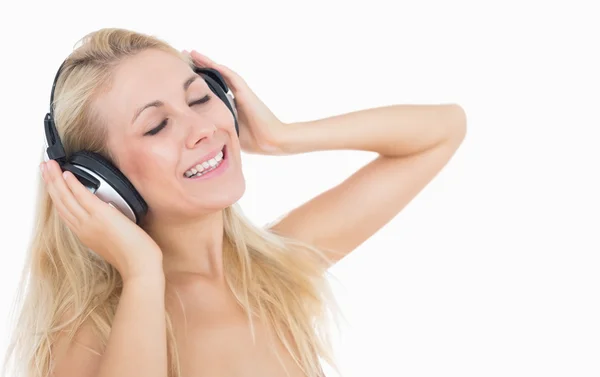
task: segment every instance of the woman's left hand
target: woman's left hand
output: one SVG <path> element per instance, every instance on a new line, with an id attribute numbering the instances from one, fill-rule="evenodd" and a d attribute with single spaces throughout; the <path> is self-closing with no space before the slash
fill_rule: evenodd
<path id="1" fill-rule="evenodd" d="M 223 77 L 235 96 L 235 100 L 238 117 L 238 124 L 240 133 L 239 137 L 241 149 L 246 153 L 272 155 L 283 154 L 280 142 L 285 128 L 285 124 L 279 120 L 248 86 L 244 80 L 236 72 L 221 64 L 217 64 L 209 58 L 194 50 L 189 54 L 195 65 L 201 68 L 211 68 L 217 70 Z"/>

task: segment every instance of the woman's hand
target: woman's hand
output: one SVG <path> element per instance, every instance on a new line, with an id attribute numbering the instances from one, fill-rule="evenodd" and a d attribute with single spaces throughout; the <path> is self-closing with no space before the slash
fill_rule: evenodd
<path id="1" fill-rule="evenodd" d="M 280 143 L 285 127 L 285 126 L 256 95 L 248 86 L 240 76 L 230 69 L 223 65 L 216 63 L 207 57 L 194 50 L 191 53 L 183 52 L 189 54 L 196 66 L 200 68 L 211 68 L 219 71 L 232 91 L 235 97 L 240 133 L 239 139 L 242 150 L 247 153 L 257 154 L 276 155 L 283 154 Z"/>
<path id="2" fill-rule="evenodd" d="M 47 190 L 58 213 L 62 219 L 83 244 L 102 257 L 119 271 L 124 281 L 134 278 L 143 277 L 155 277 L 162 274 L 162 253 L 159 247 L 147 233 L 118 210 L 99 199 L 80 183 L 72 173 L 67 171 L 63 175 L 57 161 L 51 160 L 40 165 Z"/>

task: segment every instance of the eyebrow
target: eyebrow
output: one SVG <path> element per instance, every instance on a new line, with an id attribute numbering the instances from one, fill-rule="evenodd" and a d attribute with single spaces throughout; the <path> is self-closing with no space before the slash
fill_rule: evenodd
<path id="1" fill-rule="evenodd" d="M 148 108 L 153 107 L 159 107 L 164 105 L 165 104 L 161 101 L 158 100 L 151 102 L 141 107 L 135 111 L 132 121 L 132 123 L 134 123 L 141 113 Z M 183 91 L 187 91 L 189 87 L 199 76 L 200 75 L 195 74 L 194 75 L 190 77 L 184 82 L 183 87 Z"/>

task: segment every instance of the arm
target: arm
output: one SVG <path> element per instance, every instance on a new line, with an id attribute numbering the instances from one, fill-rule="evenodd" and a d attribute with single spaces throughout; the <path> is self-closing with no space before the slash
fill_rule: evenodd
<path id="1" fill-rule="evenodd" d="M 88 345 L 83 342 L 83 348 L 76 343 L 70 344 L 68 337 L 62 336 L 54 346 L 60 348 L 54 353 L 55 363 L 54 377 L 86 376 L 103 377 L 128 377 L 132 376 L 167 377 L 166 319 L 165 314 L 165 279 L 163 268 L 162 252 L 157 244 L 145 231 L 115 208 L 106 204 L 82 185 L 71 172 L 62 170 L 56 161 L 50 160 L 40 165 L 46 188 L 56 212 L 64 223 L 84 245 L 98 254 L 115 268 L 123 280 L 123 287 L 106 348 L 100 358 L 93 358 L 84 351 Z M 90 324 L 84 329 L 76 329 L 82 332 L 79 339 L 96 346 L 98 341 L 92 334 Z"/>
<path id="2" fill-rule="evenodd" d="M 364 110 L 309 122 L 294 123 L 287 126 L 278 143 L 283 152 L 292 154 L 324 150 L 359 150 L 377 152 L 379 156 L 343 182 L 288 213 L 270 228 L 274 232 L 310 243 L 326 251 L 332 262 L 338 261 L 361 244 L 398 214 L 435 176 L 448 162 L 463 140 L 466 132 L 466 115 L 459 105 L 449 104 L 445 105 L 400 105 Z"/>
<path id="3" fill-rule="evenodd" d="M 190 56 L 197 65 L 215 69 L 222 74 L 235 95 L 240 127 L 240 144 L 244 152 L 275 155 L 301 153 L 323 150 L 350 149 L 376 152 L 380 156 L 337 186 L 323 193 L 287 214 L 269 227 L 273 232 L 314 245 L 326 252 L 332 262 L 339 260 L 358 246 L 394 217 L 415 195 L 425 187 L 450 159 L 464 138 L 466 127 L 466 117 L 462 108 L 455 104 L 433 105 L 397 105 L 359 111 L 310 122 L 300 122 L 287 125 L 280 121 L 256 95 L 239 75 L 230 69 L 193 50 Z"/>
<path id="4" fill-rule="evenodd" d="M 76 342 L 69 344 L 63 339 L 59 340 L 56 346 L 56 355 L 62 355 L 54 370 L 53 377 L 128 377 L 133 376 L 156 377 L 167 377 L 167 358 L 166 335 L 164 291 L 165 287 L 164 276 L 141 278 L 125 282 L 112 327 L 108 343 L 103 355 L 98 354 L 100 348 L 99 341 L 93 335 L 89 326 L 82 329 L 76 338 Z"/>

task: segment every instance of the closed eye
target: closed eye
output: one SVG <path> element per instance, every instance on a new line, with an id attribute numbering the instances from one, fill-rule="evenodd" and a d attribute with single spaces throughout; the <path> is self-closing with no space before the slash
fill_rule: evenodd
<path id="1" fill-rule="evenodd" d="M 161 131 L 167 124 L 169 119 L 165 118 L 159 125 L 144 134 L 144 136 L 153 135 L 155 135 Z M 196 105 L 203 104 L 209 101 L 212 97 L 208 94 L 202 98 L 197 100 L 190 103 L 189 104 L 190 107 Z"/>
<path id="2" fill-rule="evenodd" d="M 208 94 L 204 96 L 204 97 L 189 104 L 189 106 L 192 106 L 198 104 L 202 104 L 208 102 L 211 98 L 212 97 Z"/>

